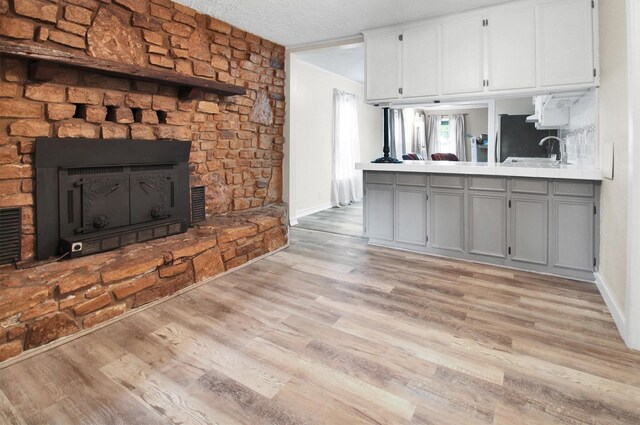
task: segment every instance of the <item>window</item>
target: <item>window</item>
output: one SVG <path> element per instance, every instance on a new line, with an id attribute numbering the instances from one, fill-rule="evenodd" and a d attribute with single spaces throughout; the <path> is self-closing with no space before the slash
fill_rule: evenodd
<path id="1" fill-rule="evenodd" d="M 438 136 L 438 153 L 456 153 L 455 141 L 451 140 L 450 133 L 450 124 L 448 116 L 443 116 L 440 120 Z"/>

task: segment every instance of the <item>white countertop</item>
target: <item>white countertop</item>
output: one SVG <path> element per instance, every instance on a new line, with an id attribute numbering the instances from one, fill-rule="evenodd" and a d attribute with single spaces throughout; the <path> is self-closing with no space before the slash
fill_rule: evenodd
<path id="1" fill-rule="evenodd" d="M 524 177 L 541 178 L 587 180 L 602 181 L 602 171 L 597 168 L 587 168 L 577 165 L 560 165 L 543 167 L 532 164 L 498 164 L 446 161 L 405 161 L 399 164 L 356 163 L 356 169 L 369 171 L 414 172 L 456 174 L 483 175 L 513 177 Z"/>

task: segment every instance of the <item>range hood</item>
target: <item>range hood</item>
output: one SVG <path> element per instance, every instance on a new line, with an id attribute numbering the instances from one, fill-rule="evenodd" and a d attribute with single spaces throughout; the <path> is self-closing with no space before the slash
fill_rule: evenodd
<path id="1" fill-rule="evenodd" d="M 565 126 L 569 124 L 571 106 L 575 104 L 584 94 L 584 92 L 569 92 L 538 96 L 534 97 L 533 100 L 535 107 L 535 114 L 531 115 L 526 118 L 526 123 L 534 123 L 538 130 L 553 129 L 557 129 Z"/>

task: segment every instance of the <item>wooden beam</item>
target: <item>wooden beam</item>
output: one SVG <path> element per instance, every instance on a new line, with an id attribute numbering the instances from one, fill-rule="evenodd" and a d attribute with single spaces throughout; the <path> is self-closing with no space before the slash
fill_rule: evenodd
<path id="1" fill-rule="evenodd" d="M 133 79 L 150 81 L 185 88 L 184 92 L 192 94 L 195 88 L 202 91 L 211 92 L 224 96 L 243 95 L 247 93 L 245 87 L 228 84 L 201 77 L 184 75 L 174 71 L 148 68 L 96 58 L 78 55 L 39 45 L 6 41 L 0 42 L 0 56 L 9 56 L 36 62 L 30 69 L 30 78 L 37 81 L 45 81 L 54 75 L 50 66 L 43 65 L 50 64 L 86 70 L 98 73 Z"/>

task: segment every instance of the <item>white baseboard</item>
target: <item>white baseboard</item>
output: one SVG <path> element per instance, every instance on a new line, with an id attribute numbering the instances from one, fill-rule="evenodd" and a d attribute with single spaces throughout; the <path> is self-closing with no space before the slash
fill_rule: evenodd
<path id="1" fill-rule="evenodd" d="M 626 329 L 625 316 L 619 305 L 612 296 L 609 286 L 603 276 L 598 271 L 595 274 L 596 281 L 595 282 L 612 316 L 622 338 L 626 340 Z"/>
<path id="2" fill-rule="evenodd" d="M 289 221 L 291 227 L 295 226 L 299 224 L 298 220 L 295 218 L 291 218 Z"/>
<path id="3" fill-rule="evenodd" d="M 327 209 L 332 208 L 333 205 L 329 202 L 322 204 L 313 207 L 300 210 L 296 212 L 295 220 L 297 225 L 297 219 L 322 211 Z"/>

